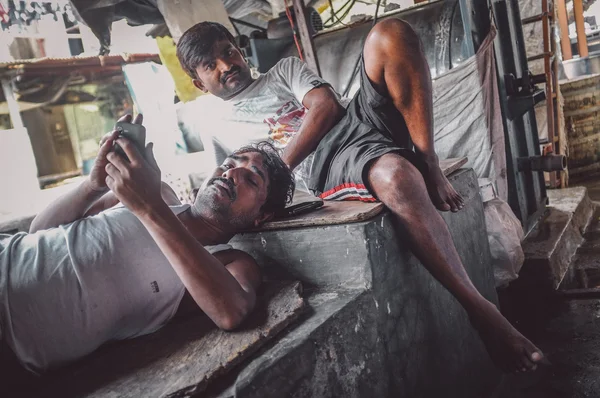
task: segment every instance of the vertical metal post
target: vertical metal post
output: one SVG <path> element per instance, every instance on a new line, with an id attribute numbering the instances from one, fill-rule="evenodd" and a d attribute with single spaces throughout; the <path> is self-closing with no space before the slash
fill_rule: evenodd
<path id="1" fill-rule="evenodd" d="M 565 0 L 557 0 L 555 5 L 557 9 L 558 18 L 560 31 L 560 38 L 562 54 L 562 59 L 567 60 L 572 59 L 572 53 L 571 44 L 569 36 L 568 22 L 567 15 Z"/>
<path id="2" fill-rule="evenodd" d="M 583 4 L 582 0 L 573 0 L 573 11 L 575 20 L 577 35 L 578 49 L 580 57 L 588 57 L 588 50 L 587 39 L 585 31 L 584 23 L 583 8 Z"/>
<path id="3" fill-rule="evenodd" d="M 518 0 L 491 0 L 493 8 L 498 34 L 495 40 L 495 46 L 499 79 L 500 101 L 505 125 L 506 141 L 507 173 L 509 189 L 509 205 L 521 220 L 526 234 L 531 230 L 545 209 L 545 205 L 547 201 L 544 178 L 542 173 L 534 172 L 519 172 L 516 163 L 518 157 L 528 157 L 540 154 L 538 132 L 533 108 L 520 117 L 510 120 L 506 117 L 509 103 L 517 98 L 508 97 L 505 82 L 505 76 L 513 75 L 516 79 L 526 77 L 529 72 L 525 49 Z"/>
<path id="4" fill-rule="evenodd" d="M 297 28 L 299 32 L 305 61 L 308 65 L 317 75 L 321 76 L 319 65 L 311 34 L 309 31 L 306 19 L 306 9 L 303 0 L 292 0 L 296 21 Z"/>
<path id="5" fill-rule="evenodd" d="M 11 81 L 7 79 L 2 79 L 1 82 L 4 95 L 6 99 L 8 105 L 9 113 L 12 123 L 14 129 L 20 129 L 24 128 L 23 121 L 21 117 L 19 106 L 14 96 Z"/>

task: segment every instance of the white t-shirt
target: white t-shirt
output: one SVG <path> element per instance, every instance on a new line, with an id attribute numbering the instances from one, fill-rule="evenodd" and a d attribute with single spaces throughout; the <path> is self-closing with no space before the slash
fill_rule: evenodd
<path id="1" fill-rule="evenodd" d="M 90 353 L 108 341 L 127 339 L 154 332 L 165 324 L 175 315 L 185 291 L 185 287 L 162 252 L 138 218 L 125 207 L 116 207 L 94 216 L 78 220 L 70 224 L 32 234 L 0 235 L 0 337 L 11 348 L 22 365 L 29 370 L 36 373 L 73 361 Z M 232 248 L 228 245 L 204 246 L 211 253 Z M 175 215 L 185 211 L 190 205 L 171 206 Z"/>
<path id="2" fill-rule="evenodd" d="M 308 110 L 302 104 L 305 95 L 312 89 L 328 83 L 311 71 L 304 62 L 293 56 L 280 61 L 266 73 L 262 75 L 242 92 L 230 100 L 224 101 L 212 95 L 201 96 L 197 100 L 197 119 L 203 124 L 197 127 L 206 151 L 214 155 L 215 164 L 219 163 L 234 150 L 245 145 L 262 141 L 269 141 L 279 148 L 284 148 L 299 129 Z M 298 177 L 304 177 L 310 165 L 311 158 L 307 158 L 296 170 Z"/>

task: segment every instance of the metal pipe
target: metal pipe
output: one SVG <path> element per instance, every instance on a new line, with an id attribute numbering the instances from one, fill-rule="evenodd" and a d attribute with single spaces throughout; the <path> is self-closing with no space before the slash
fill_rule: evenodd
<path id="1" fill-rule="evenodd" d="M 538 156 L 522 157 L 517 159 L 518 170 L 521 172 L 534 171 L 552 172 L 565 170 L 567 166 L 567 159 L 565 155 L 549 154 L 551 155 Z"/>

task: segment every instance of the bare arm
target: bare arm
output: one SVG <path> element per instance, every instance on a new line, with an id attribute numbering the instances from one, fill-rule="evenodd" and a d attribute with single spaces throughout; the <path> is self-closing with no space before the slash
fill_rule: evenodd
<path id="1" fill-rule="evenodd" d="M 99 213 L 107 209 L 111 208 L 120 203 L 119 199 L 118 199 L 114 193 L 109 191 L 103 196 L 91 205 L 85 213 L 84 216 L 85 217 L 91 216 Z M 169 185 L 162 181 L 161 186 L 161 195 L 166 204 L 170 206 L 173 205 L 180 205 L 181 203 L 179 199 L 174 191 Z"/>
<path id="2" fill-rule="evenodd" d="M 118 132 L 114 131 L 103 138 L 96 160 L 88 178 L 76 188 L 57 199 L 35 217 L 31 224 L 29 232 L 33 233 L 43 229 L 47 229 L 70 223 L 85 216 L 92 206 L 109 191 L 105 183 L 106 173 L 104 169 L 107 163 L 107 154 L 111 151 L 114 141 L 118 135 Z"/>
<path id="3" fill-rule="evenodd" d="M 293 139 L 289 143 L 283 153 L 283 159 L 288 166 L 293 169 L 299 165 L 311 152 L 315 150 L 321 140 L 329 131 L 343 117 L 345 110 L 339 102 L 331 87 L 327 86 L 321 86 L 310 91 L 304 96 L 303 105 L 309 110 L 299 130 Z"/>
<path id="4" fill-rule="evenodd" d="M 255 305 L 255 283 L 259 271 L 249 258 L 238 253 L 228 264 L 227 268 L 201 245 L 172 211 L 161 197 L 160 171 L 154 159 L 150 144 L 147 148 L 146 157 L 142 157 L 130 141 L 123 139 L 116 140 L 124 150 L 131 162 L 127 162 L 114 152 L 108 155 L 109 163 L 106 168 L 107 172 L 107 184 L 123 204 L 134 213 L 146 228 L 171 265 L 198 306 L 222 329 L 230 330 L 238 326 Z"/>
<path id="5" fill-rule="evenodd" d="M 109 196 L 105 197 L 105 195 L 109 190 L 105 182 L 106 174 L 105 168 L 108 163 L 107 156 L 111 152 L 114 142 L 119 135 L 119 131 L 114 131 L 105 135 L 100 142 L 100 148 L 93 167 L 88 178 L 78 187 L 57 199 L 35 217 L 31 224 L 29 232 L 32 233 L 39 230 L 52 228 L 62 225 L 67 224 L 86 216 L 92 207 L 107 206 L 111 203 L 116 204 Z M 125 115 L 118 121 L 131 122 L 133 116 L 129 115 Z M 142 124 L 142 116 L 141 114 L 136 117 L 134 123 Z"/>
<path id="6" fill-rule="evenodd" d="M 90 185 L 89 180 L 85 180 L 84 182 L 74 189 L 57 199 L 35 217 L 30 226 L 29 232 L 33 233 L 43 229 L 47 229 L 70 223 L 83 217 L 88 210 L 98 199 L 104 195 L 104 192 L 94 190 Z"/>
<path id="7" fill-rule="evenodd" d="M 256 301 L 256 289 L 260 280 L 258 267 L 252 258 L 247 254 L 237 251 L 225 254 L 217 253 L 221 261 L 207 251 L 189 232 L 169 208 L 165 206 L 138 217 L 149 232 L 179 277 L 189 293 L 201 310 L 208 315 L 220 329 L 231 330 L 237 327 L 253 309 Z"/>

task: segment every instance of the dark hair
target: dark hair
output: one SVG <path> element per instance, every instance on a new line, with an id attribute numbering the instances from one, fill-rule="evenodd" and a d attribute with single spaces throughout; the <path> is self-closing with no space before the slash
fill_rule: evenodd
<path id="1" fill-rule="evenodd" d="M 262 157 L 264 166 L 268 174 L 269 182 L 266 201 L 262 207 L 263 212 L 275 213 L 285 208 L 287 204 L 292 202 L 295 186 L 295 180 L 293 171 L 283 162 L 277 149 L 269 142 L 263 141 L 256 144 L 247 145 L 235 151 L 231 156 L 240 155 L 246 153 L 259 153 Z"/>
<path id="2" fill-rule="evenodd" d="M 226 27 L 216 22 L 201 22 L 189 28 L 182 36 L 177 44 L 177 56 L 182 67 L 193 79 L 198 79 L 196 69 L 201 62 L 203 58 L 210 54 L 215 43 L 220 40 L 227 40 L 239 49 L 234 37 Z"/>

